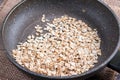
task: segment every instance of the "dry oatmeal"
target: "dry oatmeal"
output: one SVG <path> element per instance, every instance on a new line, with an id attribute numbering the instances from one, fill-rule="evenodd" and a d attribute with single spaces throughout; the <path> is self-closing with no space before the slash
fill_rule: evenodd
<path id="1" fill-rule="evenodd" d="M 97 33 L 97 30 L 95 29 L 90 28 L 86 23 L 81 20 L 75 20 L 77 19 L 64 15 L 66 16 L 61 16 L 60 18 L 56 18 L 50 23 L 46 23 L 45 28 L 43 28 L 39 25 L 35 25 L 36 35 L 32 35 L 28 36 L 27 41 L 23 43 L 21 43 L 17 45 L 17 49 L 14 49 L 12 52 L 14 57 L 18 63 L 24 67 L 25 67 L 34 72 L 50 76 L 69 76 L 83 73 L 94 67 L 95 63 L 99 62 L 97 61 L 98 57 L 101 55 L 100 44 L 101 41 Z M 43 15 L 42 20 L 42 22 L 45 22 L 45 15 Z M 43 33 L 44 31 L 48 31 L 47 33 Z"/>

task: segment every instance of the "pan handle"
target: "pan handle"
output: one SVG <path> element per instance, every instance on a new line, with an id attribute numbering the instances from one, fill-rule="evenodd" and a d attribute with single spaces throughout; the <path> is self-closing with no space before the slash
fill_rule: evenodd
<path id="1" fill-rule="evenodd" d="M 108 67 L 120 73 L 120 48 L 117 53 L 113 59 L 112 59 L 108 65 Z"/>

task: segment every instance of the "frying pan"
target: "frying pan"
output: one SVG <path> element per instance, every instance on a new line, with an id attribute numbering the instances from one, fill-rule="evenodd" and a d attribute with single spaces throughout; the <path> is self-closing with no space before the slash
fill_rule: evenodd
<path id="1" fill-rule="evenodd" d="M 117 52 L 119 47 L 120 39 L 120 26 L 117 18 L 112 10 L 102 2 L 97 0 L 23 0 L 23 1 L 16 5 L 9 13 L 6 17 L 3 24 L 2 35 L 2 37 L 5 49 L 6 49 L 7 53 L 6 53 L 10 61 L 14 64 L 20 69 L 26 72 L 43 80 L 48 79 L 70 79 L 72 80 L 77 79 L 82 80 L 87 78 L 95 74 L 106 66 L 108 66 L 120 72 L 120 68 L 119 66 L 120 60 L 116 60 L 116 57 L 113 62 L 112 60 L 115 55 L 119 56 L 120 54 L 119 52 L 118 55 L 117 54 Z M 102 57 L 101 55 L 98 59 L 98 63 L 94 65 L 96 66 L 95 67 L 86 72 L 82 74 L 70 76 L 60 77 L 45 76 L 45 75 L 35 73 L 19 65 L 15 60 L 12 55 L 11 51 L 16 48 L 16 46 L 19 42 L 23 42 L 25 41 L 27 36 L 35 33 L 34 27 L 36 24 L 43 25 L 40 21 L 43 14 L 45 14 L 47 19 L 51 20 L 56 17 L 59 17 L 63 15 L 67 15 L 73 17 L 74 17 L 79 20 L 81 20 L 94 27 L 91 27 L 97 29 L 99 36 L 100 37 L 102 41 L 101 43 Z"/>

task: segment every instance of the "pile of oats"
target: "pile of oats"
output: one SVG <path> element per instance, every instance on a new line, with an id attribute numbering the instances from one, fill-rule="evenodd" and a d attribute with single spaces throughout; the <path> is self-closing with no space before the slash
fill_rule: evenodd
<path id="1" fill-rule="evenodd" d="M 100 44 L 101 41 L 95 29 L 91 29 L 86 23 L 81 20 L 75 20 L 77 19 L 64 15 L 66 16 L 61 16 L 60 18 L 56 18 L 51 22 L 46 22 L 44 18 L 46 17 L 44 16 L 43 15 L 42 22 L 46 23 L 46 27 L 42 27 L 38 25 L 35 26 L 36 34 L 37 35 L 32 35 L 28 36 L 27 41 L 23 43 L 21 43 L 17 45 L 17 49 L 14 49 L 12 52 L 14 57 L 19 64 L 34 72 L 50 76 L 68 76 L 80 74 L 85 72 L 94 67 L 95 63 L 99 62 L 97 60 L 100 55 L 101 55 Z M 47 33 L 42 33 L 45 31 Z"/>

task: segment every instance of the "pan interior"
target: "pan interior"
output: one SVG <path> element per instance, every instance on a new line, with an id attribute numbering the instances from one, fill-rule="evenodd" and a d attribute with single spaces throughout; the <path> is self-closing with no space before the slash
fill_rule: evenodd
<path id="1" fill-rule="evenodd" d="M 16 48 L 16 45 L 20 42 L 26 41 L 25 40 L 28 35 L 36 33 L 35 32 L 34 27 L 36 24 L 43 25 L 41 22 L 41 18 L 43 14 L 45 14 L 47 19 L 51 20 L 52 19 L 56 17 L 59 17 L 63 15 L 66 15 L 77 18 L 79 21 L 80 19 L 84 21 L 88 24 L 92 26 L 92 28 L 94 28 L 98 30 L 98 33 L 101 39 L 102 39 L 101 46 L 102 52 L 102 56 L 100 56 L 98 60 L 99 62 L 94 66 L 96 67 L 100 65 L 110 57 L 116 47 L 118 40 L 119 32 L 118 25 L 116 20 L 113 16 L 111 12 L 96 0 L 28 0 L 25 2 L 13 11 L 8 18 L 4 26 L 3 34 L 4 44 L 6 49 L 11 56 L 11 50 Z"/>

